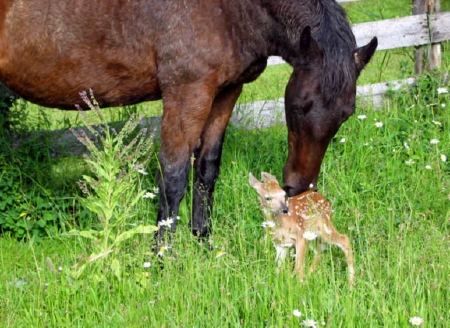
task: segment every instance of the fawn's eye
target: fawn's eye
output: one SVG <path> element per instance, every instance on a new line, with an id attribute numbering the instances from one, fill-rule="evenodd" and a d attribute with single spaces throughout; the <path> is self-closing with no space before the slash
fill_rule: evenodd
<path id="1" fill-rule="evenodd" d="M 265 195 L 264 197 L 266 201 L 268 201 L 272 199 L 273 198 L 269 195 Z"/>

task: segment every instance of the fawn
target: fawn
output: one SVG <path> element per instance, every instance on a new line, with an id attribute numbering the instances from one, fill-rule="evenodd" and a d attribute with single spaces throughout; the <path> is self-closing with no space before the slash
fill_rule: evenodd
<path id="1" fill-rule="evenodd" d="M 295 268 L 300 280 L 304 281 L 305 259 L 308 241 L 318 238 L 313 262 L 310 267 L 310 272 L 313 272 L 320 259 L 322 240 L 339 247 L 344 252 L 348 266 L 350 288 L 353 284 L 355 272 L 352 248 L 348 237 L 338 232 L 332 223 L 332 209 L 328 200 L 318 192 L 312 191 L 307 191 L 299 195 L 289 198 L 286 203 L 284 190 L 280 187 L 276 178 L 268 173 L 261 172 L 262 182 L 259 181 L 249 172 L 249 183 L 258 193 L 262 208 L 267 220 L 273 221 L 273 227 L 267 227 L 272 234 L 277 254 L 278 265 L 282 265 L 289 247 L 295 246 L 296 251 Z"/>

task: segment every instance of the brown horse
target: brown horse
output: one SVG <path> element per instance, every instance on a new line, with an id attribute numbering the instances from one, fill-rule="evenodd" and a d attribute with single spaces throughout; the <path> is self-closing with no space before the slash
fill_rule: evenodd
<path id="1" fill-rule="evenodd" d="M 355 111 L 356 79 L 371 58 L 377 46 L 377 39 L 358 49 L 344 10 L 333 0 L 111 0 L 107 1 L 89 0 L 0 0 L 0 81 L 23 98 L 43 106 L 72 110 L 79 101 L 79 92 L 92 87 L 100 107 L 128 105 L 162 98 L 164 106 L 161 128 L 161 149 L 159 155 L 161 167 L 160 191 L 161 197 L 157 222 L 169 222 L 171 230 L 175 230 L 177 220 L 167 220 L 177 216 L 180 202 L 184 196 L 191 154 L 195 156 L 195 192 L 191 227 L 194 234 L 204 237 L 210 234 L 210 217 L 215 183 L 217 179 L 225 131 L 233 108 L 244 84 L 254 80 L 264 71 L 269 55 L 282 56 L 294 69 L 286 90 L 286 112 L 289 152 L 284 171 L 285 190 L 290 197 L 307 190 L 311 182 L 315 187 L 321 163 L 329 142 L 341 125 Z"/>

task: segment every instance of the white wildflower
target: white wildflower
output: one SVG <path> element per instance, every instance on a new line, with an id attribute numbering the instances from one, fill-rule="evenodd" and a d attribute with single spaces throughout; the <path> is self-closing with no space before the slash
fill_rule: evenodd
<path id="1" fill-rule="evenodd" d="M 301 317 L 302 315 L 301 311 L 300 311 L 297 309 L 296 309 L 293 311 L 293 315 L 296 317 Z"/>
<path id="2" fill-rule="evenodd" d="M 148 171 L 147 173 L 142 167 L 141 169 L 137 169 L 137 172 L 143 175 L 148 175 Z"/>
<path id="3" fill-rule="evenodd" d="M 442 162 L 446 162 L 447 160 L 447 156 L 443 154 L 441 154 L 440 157 Z"/>
<path id="4" fill-rule="evenodd" d="M 375 125 L 378 129 L 379 128 L 383 127 L 384 124 L 381 122 L 376 122 Z"/>
<path id="5" fill-rule="evenodd" d="M 262 227 L 264 228 L 268 228 L 270 229 L 275 227 L 276 225 L 274 221 L 265 221 L 262 223 Z"/>
<path id="6" fill-rule="evenodd" d="M 310 231 L 306 231 L 303 233 L 303 237 L 307 240 L 311 241 L 316 239 L 319 236 L 314 232 Z"/>
<path id="7" fill-rule="evenodd" d="M 413 317 L 409 319 L 409 322 L 414 326 L 419 326 L 423 324 L 424 320 L 420 317 Z"/>
<path id="8" fill-rule="evenodd" d="M 307 327 L 316 328 L 317 326 L 317 322 L 315 320 L 311 319 L 307 319 L 302 322 L 303 327 L 304 326 Z"/>
<path id="9" fill-rule="evenodd" d="M 410 147 L 407 142 L 404 142 L 403 144 L 406 149 L 409 150 L 410 150 Z"/>
<path id="10" fill-rule="evenodd" d="M 363 120 L 367 118 L 367 116 L 363 114 L 362 115 L 358 115 L 357 118 L 361 120 Z"/>
<path id="11" fill-rule="evenodd" d="M 425 169 L 430 170 L 432 169 L 431 165 L 427 165 L 426 164 Z"/>
<path id="12" fill-rule="evenodd" d="M 346 142 L 346 138 L 342 138 L 340 141 L 341 143 L 345 143 Z"/>
<path id="13" fill-rule="evenodd" d="M 168 218 L 167 220 L 162 220 L 159 222 L 158 223 L 159 226 L 162 226 L 171 227 L 171 226 L 173 223 L 174 222 L 172 218 Z"/>
<path id="14" fill-rule="evenodd" d="M 144 268 L 148 268 L 151 267 L 151 263 L 149 262 L 144 262 L 143 265 Z"/>
<path id="15" fill-rule="evenodd" d="M 410 165 L 415 164 L 415 162 L 411 159 L 409 159 L 404 162 L 408 165 Z"/>
<path id="16" fill-rule="evenodd" d="M 215 257 L 218 258 L 222 257 L 227 254 L 227 253 L 223 251 L 219 251 L 217 252 Z"/>
<path id="17" fill-rule="evenodd" d="M 438 94 L 444 94 L 448 93 L 448 89 L 444 87 L 440 87 L 442 88 L 438 88 L 437 91 Z"/>
<path id="18" fill-rule="evenodd" d="M 150 192 L 146 192 L 142 197 L 142 198 L 146 199 L 150 198 L 151 199 L 155 198 L 156 196 L 155 194 Z"/>
<path id="19" fill-rule="evenodd" d="M 157 254 L 159 257 L 163 257 L 164 253 L 170 249 L 170 246 L 164 246 L 160 247 L 160 248 Z"/>
<path id="20" fill-rule="evenodd" d="M 433 144 L 437 144 L 441 141 L 438 139 L 431 139 L 430 142 L 430 144 L 435 145 Z"/>

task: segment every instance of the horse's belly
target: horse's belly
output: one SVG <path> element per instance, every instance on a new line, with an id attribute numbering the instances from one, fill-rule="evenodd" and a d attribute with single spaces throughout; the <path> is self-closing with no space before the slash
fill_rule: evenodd
<path id="1" fill-rule="evenodd" d="M 130 60 L 123 61 L 117 60 L 103 60 L 90 56 L 85 56 L 81 59 L 76 59 L 69 57 L 61 57 L 43 54 L 28 58 L 13 53 L 7 65 L 0 67 L 0 80 L 6 84 L 10 89 L 28 101 L 44 106 L 65 109 L 75 109 L 74 105 L 82 102 L 79 93 L 88 89 L 92 89 L 100 107 L 109 107 L 135 104 L 144 101 L 160 99 L 161 93 L 157 78 L 156 65 L 150 59 L 134 58 L 134 64 L 130 64 Z"/>

